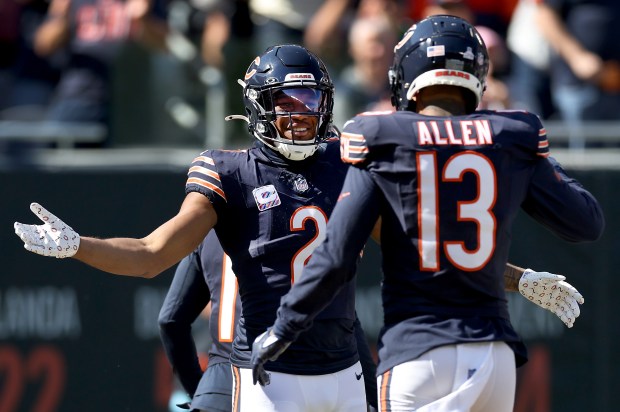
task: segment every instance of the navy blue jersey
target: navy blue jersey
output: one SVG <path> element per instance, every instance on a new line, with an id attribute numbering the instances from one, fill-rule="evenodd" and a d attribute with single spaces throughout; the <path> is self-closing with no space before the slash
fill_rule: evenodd
<path id="1" fill-rule="evenodd" d="M 195 159 L 189 171 L 186 191 L 204 194 L 212 203 L 218 216 L 215 230 L 224 250 L 231 260 L 232 268 L 238 280 L 242 309 L 230 362 L 239 367 L 250 367 L 251 345 L 256 337 L 273 324 L 281 299 L 299 279 L 302 269 L 318 244 L 324 239 L 327 220 L 334 207 L 348 168 L 339 158 L 339 140 L 332 140 L 321 145 L 316 154 L 307 160 L 287 163 L 276 154 L 258 144 L 253 149 L 237 151 L 207 150 Z M 350 366 L 358 361 L 354 330 L 355 317 L 354 300 L 354 281 L 346 284 L 334 301 L 319 314 L 312 330 L 305 334 L 279 359 L 266 365 L 267 370 L 298 374 L 320 374 L 331 373 Z"/>
<path id="2" fill-rule="evenodd" d="M 222 363 L 229 363 L 236 323 L 240 315 L 241 308 L 236 277 L 232 270 L 230 258 L 225 254 L 214 231 L 211 231 L 197 249 L 181 261 L 178 265 L 171 285 L 161 309 L 159 320 L 163 345 L 167 355 L 182 385 L 188 393 L 203 396 L 213 392 L 231 394 L 232 388 L 232 373 L 230 368 L 217 372 L 219 381 L 213 382 L 203 378 L 192 337 L 192 324 L 210 302 L 209 329 L 212 342 L 209 352 L 209 367 Z M 374 377 L 376 368 L 364 332 L 357 318 L 354 326 L 357 346 L 364 375 L 368 402 L 376 407 L 376 381 Z"/>
<path id="3" fill-rule="evenodd" d="M 382 373 L 396 365 L 415 358 L 434 347 L 453 343 L 504 340 L 514 349 L 519 366 L 525 361 L 525 348 L 510 323 L 504 289 L 503 275 L 511 240 L 511 227 L 520 208 L 568 242 L 598 239 L 604 227 L 602 212 L 595 198 L 577 182 L 567 177 L 557 163 L 550 158 L 545 130 L 536 116 L 525 112 L 481 112 L 459 117 L 431 117 L 405 111 L 391 114 L 370 114 L 358 116 L 344 126 L 342 138 L 342 159 L 352 164 L 328 227 L 326 240 L 315 252 L 301 280 L 283 300 L 275 327 L 275 334 L 289 340 L 308 325 L 314 313 L 330 300 L 330 292 L 349 280 L 349 268 L 354 265 L 355 253 L 367 238 L 377 217 L 382 217 L 381 239 L 383 276 L 382 289 L 385 323 L 380 335 L 378 372 Z"/>
<path id="4" fill-rule="evenodd" d="M 212 341 L 209 351 L 209 365 L 225 362 L 229 362 L 236 323 L 239 317 L 240 308 L 236 278 L 230 266 L 230 260 L 223 252 L 215 232 L 211 232 L 196 250 L 181 261 L 177 267 L 172 283 L 162 306 L 159 317 L 160 331 L 164 349 L 181 383 L 188 393 L 193 394 L 202 375 L 192 334 L 192 324 L 210 302 L 209 330 Z"/>

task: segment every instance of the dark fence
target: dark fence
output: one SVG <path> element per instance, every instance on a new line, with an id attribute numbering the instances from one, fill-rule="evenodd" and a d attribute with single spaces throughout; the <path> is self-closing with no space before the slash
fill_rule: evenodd
<path id="1" fill-rule="evenodd" d="M 58 260 L 37 256 L 23 250 L 22 243 L 13 233 L 13 221 L 35 223 L 37 218 L 27 209 L 31 201 L 37 201 L 61 217 L 83 235 L 140 237 L 147 234 L 158 224 L 176 213 L 183 198 L 185 168 L 124 170 L 120 169 L 56 168 L 50 171 L 24 167 L 19 170 L 0 171 L 0 244 L 2 248 L 0 282 L 0 411 L 70 412 L 75 411 L 166 411 L 173 380 L 169 366 L 161 350 L 156 319 L 162 299 L 171 280 L 172 269 L 152 280 L 126 278 L 105 274 L 71 259 Z M 520 370 L 516 411 L 538 412 L 555 411 L 614 411 L 614 389 L 620 387 L 619 356 L 620 330 L 615 312 L 616 293 L 620 286 L 611 268 L 618 267 L 619 225 L 617 207 L 620 170 L 580 170 L 573 172 L 602 202 L 609 223 L 603 239 L 593 244 L 573 245 L 557 239 L 526 216 L 520 217 L 515 228 L 511 261 L 519 265 L 563 274 L 584 294 L 586 301 L 575 327 L 569 330 L 555 317 L 517 296 L 511 296 L 510 303 L 514 323 L 527 342 L 530 350 L 530 362 Z M 375 246 L 369 244 L 359 278 L 357 310 L 372 342 L 382 323 L 378 288 L 380 256 Z"/>

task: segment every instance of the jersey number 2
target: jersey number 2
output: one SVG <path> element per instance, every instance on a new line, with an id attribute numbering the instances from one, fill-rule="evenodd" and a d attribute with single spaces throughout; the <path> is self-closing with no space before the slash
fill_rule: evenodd
<path id="1" fill-rule="evenodd" d="M 304 267 L 310 258 L 314 250 L 324 241 L 326 228 L 328 219 L 325 213 L 319 208 L 315 206 L 303 206 L 294 211 L 290 220 L 290 231 L 297 231 L 304 230 L 306 224 L 309 220 L 313 221 L 316 229 L 316 233 L 314 237 L 295 253 L 291 264 L 292 283 L 299 279 Z"/>
<path id="2" fill-rule="evenodd" d="M 291 263 L 291 268 L 292 282 L 299 278 L 305 265 L 314 251 L 325 239 L 325 231 L 327 224 L 327 216 L 320 208 L 313 206 L 306 206 L 297 209 L 293 214 L 290 220 L 290 231 L 297 231 L 304 230 L 309 220 L 313 221 L 316 229 L 316 233 L 314 237 L 296 252 Z M 222 342 L 231 342 L 234 336 L 235 314 L 235 307 L 238 288 L 236 277 L 232 269 L 230 258 L 224 254 L 221 284 L 220 308 L 219 315 L 219 340 Z"/>

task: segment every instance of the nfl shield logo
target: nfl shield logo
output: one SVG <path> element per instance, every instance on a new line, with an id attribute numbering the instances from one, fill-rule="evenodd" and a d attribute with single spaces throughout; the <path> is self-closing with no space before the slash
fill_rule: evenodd
<path id="1" fill-rule="evenodd" d="M 273 185 L 267 185 L 262 187 L 254 189 L 252 192 L 259 210 L 262 211 L 275 207 L 281 204 L 281 201 L 277 192 Z"/>
<path id="2" fill-rule="evenodd" d="M 302 193 L 308 190 L 309 188 L 308 182 L 306 181 L 304 177 L 300 176 L 299 175 L 294 182 L 294 186 L 295 190 L 299 193 Z"/>

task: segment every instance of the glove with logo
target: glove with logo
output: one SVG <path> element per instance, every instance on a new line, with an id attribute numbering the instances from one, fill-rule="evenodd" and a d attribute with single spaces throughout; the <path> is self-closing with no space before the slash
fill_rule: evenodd
<path id="1" fill-rule="evenodd" d="M 287 349 L 291 342 L 278 338 L 271 329 L 269 329 L 257 337 L 252 346 L 252 354 L 251 359 L 253 379 L 253 383 L 256 385 L 257 381 L 261 386 L 269 385 L 270 381 L 269 375 L 264 369 L 264 364 L 269 360 L 274 361 Z"/>
<path id="2" fill-rule="evenodd" d="M 16 222 L 14 224 L 15 233 L 19 236 L 24 243 L 24 249 L 40 255 L 61 258 L 65 258 L 73 256 L 78 250 L 80 243 L 80 236 L 68 225 L 37 203 L 32 203 L 30 206 L 31 211 L 45 224 L 41 225 L 29 225 Z"/>
<path id="3" fill-rule="evenodd" d="M 579 304 L 584 304 L 584 297 L 573 286 L 566 282 L 564 276 L 554 274 L 546 272 L 535 272 L 530 269 L 526 269 L 521 277 L 519 281 L 519 292 L 526 298 L 541 307 L 550 311 L 560 318 L 570 329 L 572 327 L 576 319 L 580 314 Z"/>

